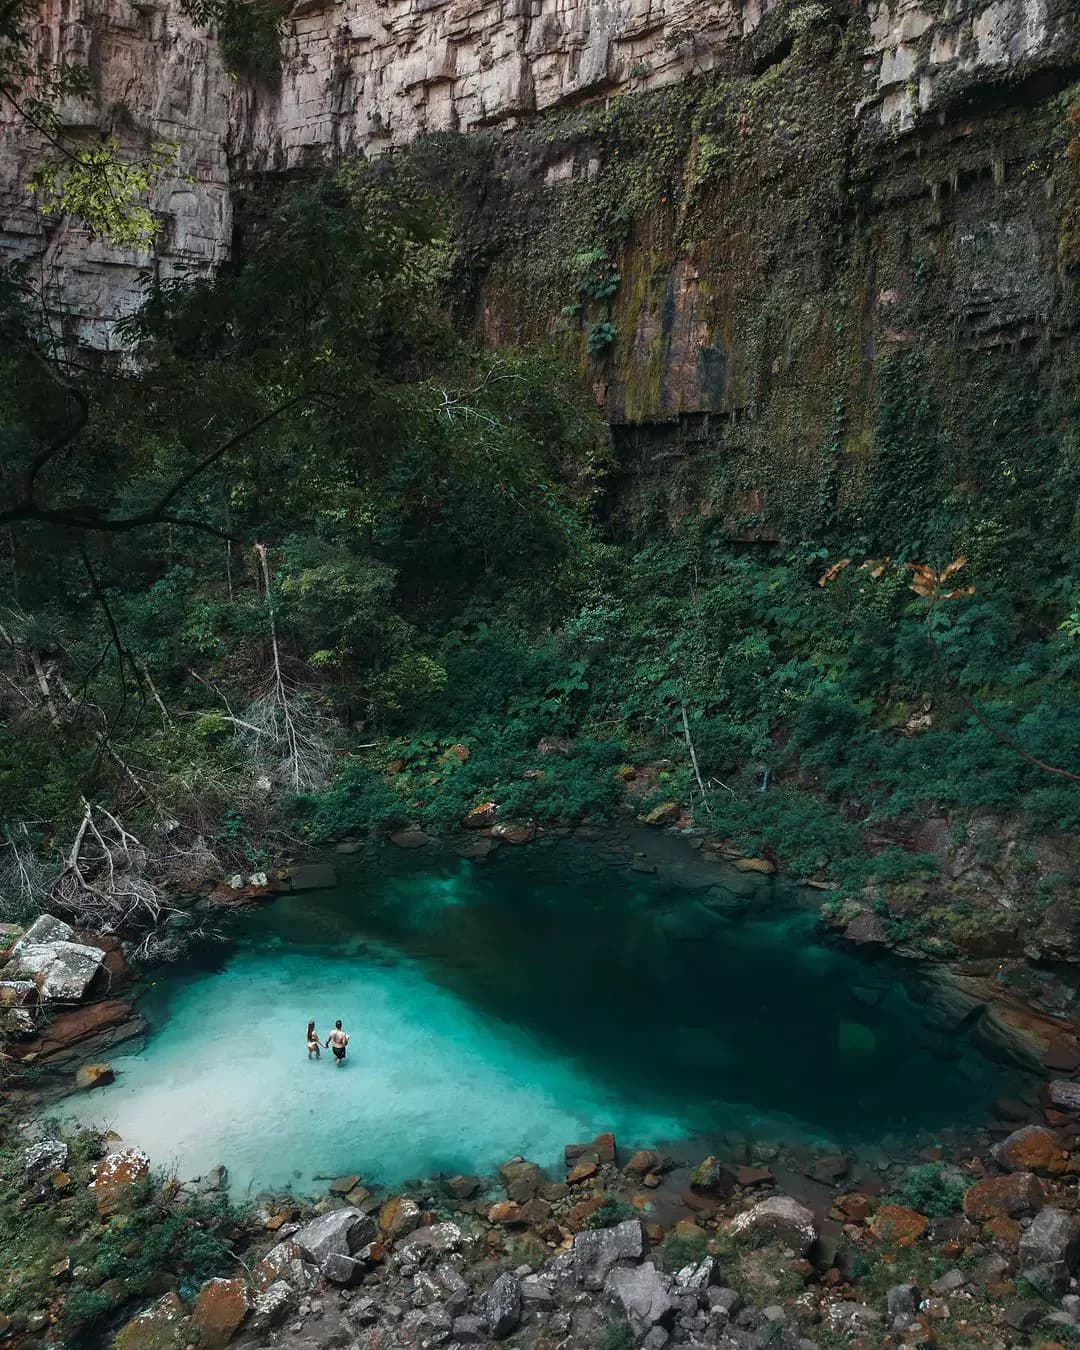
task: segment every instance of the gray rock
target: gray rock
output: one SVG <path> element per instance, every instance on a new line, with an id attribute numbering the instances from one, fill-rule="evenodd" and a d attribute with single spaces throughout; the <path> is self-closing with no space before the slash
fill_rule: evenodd
<path id="1" fill-rule="evenodd" d="M 662 1326 L 653 1326 L 641 1343 L 641 1350 L 664 1350 L 670 1339 L 669 1334 Z"/>
<path id="2" fill-rule="evenodd" d="M 76 937 L 75 930 L 63 921 L 47 914 L 41 914 L 31 925 L 11 949 L 12 956 L 16 957 L 28 947 L 52 944 L 58 942 L 73 942 Z"/>
<path id="3" fill-rule="evenodd" d="M 1021 1332 L 1026 1332 L 1035 1328 L 1043 1318 L 1043 1309 L 1038 1305 L 1026 1302 L 1022 1300 L 1014 1299 L 1005 1306 L 1003 1317 L 1005 1324 L 1012 1329 Z"/>
<path id="4" fill-rule="evenodd" d="M 1005 1278 L 1009 1269 L 1009 1261 L 998 1253 L 991 1253 L 978 1262 L 971 1275 L 971 1283 L 977 1286 L 982 1287 L 999 1282 Z"/>
<path id="5" fill-rule="evenodd" d="M 522 1312 L 522 1292 L 520 1279 L 511 1272 L 505 1272 L 493 1283 L 486 1296 L 486 1312 L 491 1336 L 495 1339 L 502 1339 L 509 1335 L 520 1325 Z"/>
<path id="6" fill-rule="evenodd" d="M 364 1273 L 364 1265 L 350 1256 L 335 1252 L 330 1252 L 321 1263 L 320 1269 L 325 1278 L 332 1283 L 347 1287 L 359 1282 Z"/>
<path id="7" fill-rule="evenodd" d="M 732 1319 L 737 1316 L 743 1306 L 743 1300 L 741 1296 L 736 1290 L 726 1287 L 709 1287 L 706 1292 L 706 1300 L 708 1305 L 713 1312 L 722 1314 L 724 1319 Z"/>
<path id="8" fill-rule="evenodd" d="M 58 1171 L 63 1171 L 67 1166 L 69 1154 L 68 1145 L 62 1140 L 54 1138 L 47 1138 L 30 1147 L 24 1155 L 24 1172 L 28 1179 L 46 1176 Z"/>
<path id="9" fill-rule="evenodd" d="M 487 1324 L 483 1319 L 477 1316 L 459 1316 L 454 1318 L 452 1325 L 452 1333 L 454 1340 L 462 1344 L 474 1344 L 484 1342 L 487 1338 Z"/>
<path id="10" fill-rule="evenodd" d="M 1025 1278 L 1034 1283 L 1031 1272 L 1040 1266 L 1046 1269 L 1051 1287 L 1063 1286 L 1076 1267 L 1080 1254 L 1080 1229 L 1070 1214 L 1053 1207 L 1041 1209 L 1021 1236 L 1019 1247 L 1020 1262 Z"/>
<path id="11" fill-rule="evenodd" d="M 78 1002 L 85 996 L 89 987 L 104 963 L 105 953 L 102 949 L 68 941 L 58 941 L 45 944 L 17 944 L 18 950 L 11 965 L 15 973 L 33 979 L 43 1000 L 57 1002 Z"/>
<path id="12" fill-rule="evenodd" d="M 610 1271 L 604 1283 L 604 1294 L 627 1321 L 635 1337 L 642 1337 L 653 1327 L 666 1321 L 672 1313 L 672 1303 L 667 1282 L 653 1263 L 647 1262 L 638 1266 L 617 1266 Z"/>
<path id="13" fill-rule="evenodd" d="M 961 1289 L 967 1283 L 967 1279 L 959 1269 L 953 1268 L 931 1283 L 930 1288 L 931 1293 L 939 1297 L 944 1297 Z"/>
<path id="14" fill-rule="evenodd" d="M 330 1254 L 350 1256 L 377 1237 L 377 1227 L 370 1217 L 351 1207 L 327 1213 L 303 1225 L 294 1238 L 306 1257 L 321 1267 Z"/>
<path id="15" fill-rule="evenodd" d="M 435 1269 L 434 1278 L 441 1292 L 443 1302 L 452 1316 L 457 1316 L 467 1311 L 471 1298 L 471 1290 L 459 1271 L 454 1266 L 444 1262 Z"/>
<path id="16" fill-rule="evenodd" d="M 1080 1295 L 1068 1294 L 1061 1298 L 1061 1306 L 1063 1311 L 1074 1321 L 1080 1321 Z"/>
<path id="17" fill-rule="evenodd" d="M 887 1311 L 891 1320 L 900 1317 L 914 1320 L 918 1307 L 919 1295 L 917 1287 L 912 1283 L 893 1286 L 887 1292 Z"/>
<path id="18" fill-rule="evenodd" d="M 578 1284 L 593 1291 L 602 1289 L 608 1274 L 618 1263 L 629 1261 L 640 1261 L 645 1250 L 643 1229 L 640 1220 L 631 1219 L 610 1228 L 582 1232 L 575 1237 L 572 1251 L 574 1275 Z"/>
<path id="19" fill-rule="evenodd" d="M 264 1292 L 254 1297 L 251 1321 L 251 1328 L 257 1332 L 265 1331 L 281 1325 L 298 1302 L 298 1295 L 295 1289 L 285 1281 L 279 1280 L 270 1285 Z"/>
<path id="20" fill-rule="evenodd" d="M 696 1294 L 703 1294 L 714 1282 L 717 1276 L 717 1264 L 714 1257 L 707 1256 L 698 1263 L 684 1267 L 675 1275 L 675 1284 L 677 1288 Z"/>
<path id="21" fill-rule="evenodd" d="M 522 1280 L 521 1290 L 524 1303 L 540 1308 L 549 1308 L 555 1305 L 554 1295 L 550 1287 L 543 1281 L 535 1277 L 529 1277 Z"/>
<path id="22" fill-rule="evenodd" d="M 790 1249 L 797 1256 L 805 1256 L 817 1239 L 818 1233 L 813 1213 L 790 1196 L 776 1195 L 760 1202 L 734 1219 L 730 1231 L 735 1234 L 751 1234 L 774 1238 Z"/>
<path id="23" fill-rule="evenodd" d="M 857 1335 L 874 1330 L 881 1321 L 881 1314 L 867 1305 L 854 1302 L 843 1302 L 830 1305 L 825 1316 L 825 1325 L 833 1335 Z"/>
<path id="24" fill-rule="evenodd" d="M 337 873 L 333 864 L 323 862 L 293 865 L 289 873 L 289 880 L 292 891 L 304 891 L 316 889 L 331 888 L 337 885 Z"/>
<path id="25" fill-rule="evenodd" d="M 373 1325 L 379 1318 L 379 1307 L 375 1300 L 368 1295 L 354 1300 L 348 1304 L 344 1315 L 346 1320 L 354 1326 L 363 1327 Z"/>
<path id="26" fill-rule="evenodd" d="M 457 1250 L 462 1243 L 462 1231 L 458 1225 L 452 1222 L 447 1221 L 415 1229 L 399 1243 L 395 1259 L 419 1260 L 426 1251 L 438 1256 Z"/>

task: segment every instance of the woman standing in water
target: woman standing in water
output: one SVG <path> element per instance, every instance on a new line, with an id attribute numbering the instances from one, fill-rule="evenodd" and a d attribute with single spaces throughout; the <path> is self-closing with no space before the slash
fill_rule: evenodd
<path id="1" fill-rule="evenodd" d="M 317 1061 L 320 1057 L 320 1042 L 319 1037 L 316 1031 L 316 1026 L 314 1020 L 308 1022 L 306 1037 L 307 1046 L 309 1061 L 313 1054 Z"/>

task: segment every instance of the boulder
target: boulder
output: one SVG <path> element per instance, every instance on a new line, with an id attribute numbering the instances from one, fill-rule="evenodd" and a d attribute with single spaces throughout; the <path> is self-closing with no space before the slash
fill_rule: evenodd
<path id="1" fill-rule="evenodd" d="M 927 1217 L 906 1206 L 889 1204 L 883 1204 L 879 1208 L 869 1223 L 870 1230 L 879 1238 L 905 1244 L 909 1244 L 916 1241 L 924 1235 L 930 1225 Z"/>
<path id="2" fill-rule="evenodd" d="M 536 836 L 536 828 L 535 823 L 516 821 L 514 822 L 498 822 L 491 827 L 491 837 L 496 840 L 513 845 L 525 844 L 533 841 Z"/>
<path id="3" fill-rule="evenodd" d="M 321 1268 L 327 1257 L 333 1255 L 349 1256 L 377 1237 L 376 1225 L 370 1217 L 353 1207 L 328 1212 L 306 1224 L 294 1235 L 294 1241 L 306 1258 Z"/>
<path id="4" fill-rule="evenodd" d="M 202 1350 L 224 1350 L 245 1320 L 251 1307 L 248 1291 L 243 1279 L 210 1279 L 202 1286 L 196 1299 L 192 1314 L 190 1337 Z"/>
<path id="5" fill-rule="evenodd" d="M 449 1178 L 445 1184 L 445 1189 L 451 1197 L 461 1200 L 467 1200 L 472 1198 L 482 1189 L 482 1182 L 478 1176 L 458 1174 Z"/>
<path id="6" fill-rule="evenodd" d="M 1045 1095 L 1049 1105 L 1060 1111 L 1072 1113 L 1080 1113 L 1080 1081 L 1060 1080 L 1054 1080 L 1049 1083 L 1045 1090 Z"/>
<path id="7" fill-rule="evenodd" d="M 400 1238 L 411 1232 L 420 1225 L 421 1211 L 417 1202 L 410 1197 L 402 1195 L 390 1199 L 382 1207 L 379 1214 L 379 1227 L 389 1239 Z"/>
<path id="8" fill-rule="evenodd" d="M 298 1302 L 298 1295 L 296 1290 L 284 1280 L 278 1280 L 271 1284 L 262 1292 L 257 1294 L 253 1300 L 252 1329 L 258 1333 L 263 1333 L 281 1325 Z"/>
<path id="9" fill-rule="evenodd" d="M 94 1180 L 90 1183 L 99 1215 L 108 1218 L 120 1208 L 132 1186 L 150 1176 L 150 1161 L 145 1152 L 135 1147 L 125 1147 L 108 1154 L 96 1165 Z"/>
<path id="10" fill-rule="evenodd" d="M 28 947 L 51 944 L 58 942 L 73 942 L 76 937 L 75 930 L 65 922 L 47 914 L 41 914 L 31 925 L 22 936 L 14 944 L 11 949 L 11 955 L 16 958 Z"/>
<path id="11" fill-rule="evenodd" d="M 412 826 L 393 831 L 388 836 L 389 842 L 402 849 L 415 849 L 427 846 L 430 842 L 430 837 L 418 827 Z"/>
<path id="12" fill-rule="evenodd" d="M 497 819 L 498 809 L 497 804 L 491 801 L 486 801 L 471 809 L 461 821 L 461 827 L 468 829 L 479 829 L 488 828 L 494 825 Z"/>
<path id="13" fill-rule="evenodd" d="M 365 1272 L 365 1267 L 362 1262 L 350 1256 L 335 1252 L 326 1255 L 319 1268 L 325 1279 L 334 1284 L 345 1287 L 359 1283 Z"/>
<path id="14" fill-rule="evenodd" d="M 0 981 L 0 1008 L 23 1008 L 31 1006 L 38 1000 L 38 990 L 36 984 L 31 980 L 5 979 Z"/>
<path id="15" fill-rule="evenodd" d="M 642 824 L 657 827 L 661 827 L 673 824 L 678 820 L 681 814 L 681 807 L 677 801 L 666 801 L 655 806 L 646 812 L 638 815 L 637 820 Z"/>
<path id="16" fill-rule="evenodd" d="M 655 1150 L 639 1150 L 632 1154 L 626 1166 L 626 1171 L 633 1176 L 642 1177 L 663 1170 L 663 1161 L 660 1154 Z"/>
<path id="17" fill-rule="evenodd" d="M 1080 1252 L 1080 1229 L 1072 1215 L 1054 1207 L 1046 1207 L 1036 1214 L 1030 1225 L 1022 1234 L 1019 1244 L 1019 1253 L 1022 1271 L 1030 1282 L 1050 1285 L 1056 1288 L 1064 1286 L 1076 1268 Z M 1040 1283 L 1031 1279 L 1032 1267 L 1044 1267 L 1048 1278 Z"/>
<path id="18" fill-rule="evenodd" d="M 752 1234 L 777 1240 L 799 1257 L 805 1256 L 817 1239 L 818 1233 L 813 1213 L 790 1196 L 776 1195 L 760 1202 L 734 1219 L 730 1231 L 736 1234 Z"/>
<path id="19" fill-rule="evenodd" d="M 62 1140 L 54 1138 L 47 1138 L 30 1147 L 24 1155 L 24 1172 L 27 1179 L 33 1179 L 62 1171 L 67 1167 L 69 1152 L 67 1143 Z"/>
<path id="20" fill-rule="evenodd" d="M 75 1077 L 75 1087 L 80 1090 L 90 1090 L 96 1087 L 108 1085 L 114 1081 L 115 1075 L 111 1066 L 107 1063 L 94 1063 L 81 1066 L 77 1071 Z"/>
<path id="21" fill-rule="evenodd" d="M 974 1222 L 1003 1218 L 1018 1218 L 1034 1215 L 1042 1208 L 1044 1200 L 1043 1188 L 1037 1178 L 1031 1172 L 1017 1172 L 1005 1176 L 986 1178 L 972 1186 L 964 1195 L 963 1208 L 965 1216 Z"/>
<path id="22" fill-rule="evenodd" d="M 268 1291 L 274 1284 L 285 1283 L 298 1289 L 306 1288 L 317 1279 L 317 1269 L 306 1261 L 303 1252 L 296 1242 L 290 1238 L 278 1243 L 252 1268 L 252 1282 L 257 1292 L 262 1293 Z"/>
<path id="23" fill-rule="evenodd" d="M 1049 1176 L 1057 1176 L 1065 1172 L 1068 1164 L 1068 1155 L 1059 1143 L 1055 1134 L 1044 1126 L 1029 1125 L 1015 1131 L 990 1149 L 995 1161 L 1009 1172 L 1032 1172 Z"/>
<path id="24" fill-rule="evenodd" d="M 462 1345 L 479 1344 L 487 1340 L 487 1323 L 483 1318 L 473 1315 L 459 1315 L 454 1318 L 452 1325 L 452 1334 L 454 1341 Z"/>
<path id="25" fill-rule="evenodd" d="M 117 1334 L 113 1343 L 115 1350 L 168 1350 L 179 1343 L 178 1333 L 184 1314 L 183 1304 L 175 1292 L 168 1292 L 149 1308 L 126 1323 Z"/>
<path id="26" fill-rule="evenodd" d="M 907 1283 L 890 1287 L 887 1293 L 886 1302 L 888 1316 L 894 1320 L 900 1318 L 908 1322 L 913 1321 L 918 1311 L 919 1301 L 919 1290 L 913 1283 Z"/>
<path id="27" fill-rule="evenodd" d="M 693 1192 L 717 1200 L 726 1200 L 733 1192 L 736 1182 L 734 1173 L 714 1156 L 710 1155 L 701 1162 L 691 1174 L 690 1187 Z"/>
<path id="28" fill-rule="evenodd" d="M 602 1289 L 609 1273 L 615 1266 L 625 1262 L 641 1261 L 645 1248 L 645 1240 L 641 1221 L 631 1219 L 609 1228 L 582 1232 L 575 1236 L 572 1251 L 574 1277 L 578 1284 L 589 1290 L 598 1291 Z"/>
<path id="29" fill-rule="evenodd" d="M 670 1318 L 673 1308 L 667 1282 L 652 1262 L 646 1262 L 640 1265 L 629 1267 L 617 1266 L 610 1271 L 603 1286 L 606 1299 L 620 1312 L 629 1325 L 632 1335 L 638 1338 L 645 1336 L 653 1327 L 662 1324 Z"/>
<path id="30" fill-rule="evenodd" d="M 328 1187 L 328 1193 L 332 1196 L 344 1198 L 358 1187 L 361 1179 L 358 1174 L 351 1174 L 335 1178 Z"/>
<path id="31" fill-rule="evenodd" d="M 36 985 L 42 999 L 51 1002 L 79 1002 L 87 993 L 104 962 L 105 954 L 100 948 L 69 941 L 57 941 L 44 944 L 28 944 L 24 940 L 16 944 L 15 955 L 8 968 L 13 975 L 31 979 Z"/>
<path id="32" fill-rule="evenodd" d="M 888 939 L 883 919 L 872 911 L 867 911 L 856 916 L 845 928 L 844 937 L 857 946 L 880 946 L 887 945 Z"/>
<path id="33" fill-rule="evenodd" d="M 488 1291 L 485 1300 L 485 1310 L 491 1338 L 502 1339 L 510 1335 L 520 1325 L 522 1310 L 522 1291 L 520 1278 L 512 1272 L 503 1272 Z"/>
<path id="34" fill-rule="evenodd" d="M 444 1221 L 417 1228 L 400 1242 L 397 1249 L 399 1253 L 408 1253 L 414 1258 L 428 1252 L 440 1257 L 456 1250 L 461 1246 L 463 1237 L 461 1228 L 453 1222 Z"/>
<path id="35" fill-rule="evenodd" d="M 776 864 L 767 858 L 753 858 L 741 857 L 733 860 L 732 864 L 736 871 L 747 873 L 756 873 L 764 875 L 774 875 L 777 870 Z"/>
<path id="36" fill-rule="evenodd" d="M 706 1256 L 700 1261 L 679 1270 L 675 1277 L 675 1284 L 679 1290 L 697 1295 L 703 1294 L 716 1281 L 718 1274 L 717 1263 L 714 1257 Z"/>
<path id="37" fill-rule="evenodd" d="M 499 1167 L 498 1173 L 508 1199 L 521 1204 L 533 1198 L 546 1180 L 545 1174 L 538 1165 L 520 1158 L 514 1158 Z"/>

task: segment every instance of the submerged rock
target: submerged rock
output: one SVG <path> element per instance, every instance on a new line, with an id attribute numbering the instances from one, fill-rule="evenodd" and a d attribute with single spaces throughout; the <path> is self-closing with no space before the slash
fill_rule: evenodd
<path id="1" fill-rule="evenodd" d="M 96 1087 L 107 1085 L 114 1081 L 115 1075 L 111 1066 L 106 1063 L 96 1063 L 81 1066 L 77 1071 L 75 1077 L 75 1087 L 80 1090 L 90 1090 Z"/>

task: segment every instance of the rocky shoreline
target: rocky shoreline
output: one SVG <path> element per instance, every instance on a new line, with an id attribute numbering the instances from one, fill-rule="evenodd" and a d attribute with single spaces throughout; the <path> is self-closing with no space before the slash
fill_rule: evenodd
<path id="1" fill-rule="evenodd" d="M 972 1154 L 967 1142 L 929 1149 L 917 1167 L 843 1154 L 785 1152 L 733 1136 L 725 1152 L 690 1165 L 654 1149 L 621 1152 L 610 1133 L 566 1148 L 564 1173 L 554 1177 L 524 1158 L 509 1159 L 493 1178 L 446 1176 L 390 1193 L 353 1175 L 333 1179 L 322 1199 L 304 1202 L 289 1194 L 263 1194 L 235 1225 L 231 1274 L 197 1283 L 163 1270 L 152 1297 L 136 1308 L 95 1271 L 69 1261 L 56 1277 L 54 1303 L 0 1318 L 0 1335 L 20 1349 L 63 1343 L 63 1300 L 73 1286 L 110 1293 L 125 1320 L 116 1324 L 116 1350 L 272 1345 L 359 1350 L 453 1350 L 494 1342 L 536 1350 L 814 1349 L 829 1346 L 978 1346 L 990 1350 L 1072 1343 L 1080 1333 L 1080 1194 L 1080 1085 L 1054 1080 L 1045 1087 L 1043 1112 Z M 181 1215 L 228 1185 L 224 1167 L 185 1185 L 153 1176 L 145 1153 L 108 1134 L 97 1139 L 78 1178 L 66 1139 L 44 1138 L 22 1150 L 20 1210 L 32 1223 L 59 1216 L 75 1249 L 86 1249 L 87 1230 L 124 1230 L 136 1203 Z"/>

